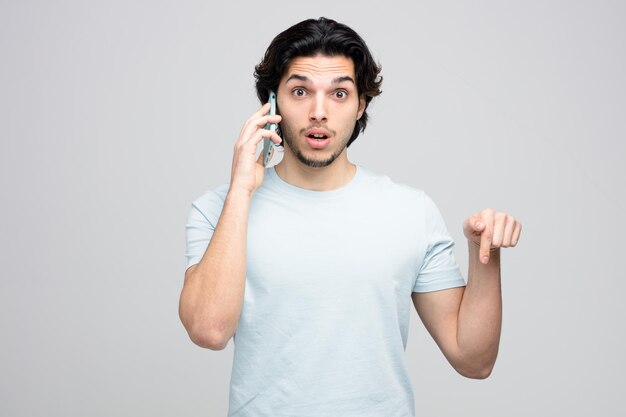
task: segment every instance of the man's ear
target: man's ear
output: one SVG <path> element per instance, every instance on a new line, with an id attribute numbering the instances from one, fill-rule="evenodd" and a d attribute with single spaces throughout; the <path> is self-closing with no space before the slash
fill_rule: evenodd
<path id="1" fill-rule="evenodd" d="M 365 95 L 361 95 L 359 99 L 358 115 L 357 120 L 359 120 L 362 116 L 366 108 L 366 104 Z"/>

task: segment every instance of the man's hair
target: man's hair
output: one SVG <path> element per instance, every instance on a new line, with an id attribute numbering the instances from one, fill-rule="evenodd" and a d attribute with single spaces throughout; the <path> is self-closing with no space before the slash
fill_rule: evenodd
<path id="1" fill-rule="evenodd" d="M 276 36 L 269 46 L 262 61 L 255 68 L 254 75 L 256 82 L 257 95 L 262 104 L 269 100 L 269 90 L 276 91 L 280 81 L 292 60 L 297 57 L 310 57 L 319 53 L 330 56 L 342 55 L 351 58 L 354 64 L 357 91 L 360 98 L 364 94 L 366 110 L 372 98 L 381 94 L 382 75 L 380 77 L 381 66 L 376 64 L 365 42 L 354 30 L 347 26 L 330 19 L 322 17 L 318 19 L 308 19 L 296 24 Z M 367 111 L 364 111 L 362 117 L 356 121 L 355 127 L 347 144 L 348 147 L 366 127 L 368 118 Z"/>

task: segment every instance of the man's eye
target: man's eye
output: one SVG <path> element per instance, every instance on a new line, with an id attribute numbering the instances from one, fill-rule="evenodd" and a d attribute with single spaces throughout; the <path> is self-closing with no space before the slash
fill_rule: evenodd
<path id="1" fill-rule="evenodd" d="M 299 97 L 303 96 L 305 93 L 304 89 L 300 88 L 297 88 L 293 90 L 293 94 Z"/>
<path id="2" fill-rule="evenodd" d="M 342 99 L 346 98 L 347 97 L 347 93 L 345 91 L 341 90 L 340 90 L 335 93 L 335 94 L 337 98 Z"/>

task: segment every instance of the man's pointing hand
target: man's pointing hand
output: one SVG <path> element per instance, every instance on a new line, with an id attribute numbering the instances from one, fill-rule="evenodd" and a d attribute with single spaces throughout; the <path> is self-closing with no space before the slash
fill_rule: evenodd
<path id="1" fill-rule="evenodd" d="M 464 234 L 468 240 L 468 244 L 474 244 L 480 247 L 479 252 L 480 262 L 484 264 L 488 263 L 491 252 L 497 251 L 501 247 L 514 247 L 518 242 L 522 226 L 520 222 L 513 217 L 503 212 L 497 212 L 491 208 L 487 208 L 478 213 L 471 216 L 464 221 L 463 226 Z"/>

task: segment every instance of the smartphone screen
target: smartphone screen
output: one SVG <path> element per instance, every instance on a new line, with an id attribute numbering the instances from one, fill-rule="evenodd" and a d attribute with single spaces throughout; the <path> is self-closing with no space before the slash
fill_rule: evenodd
<path id="1" fill-rule="evenodd" d="M 274 146 L 274 142 L 269 138 L 263 138 L 263 162 L 264 166 L 267 166 L 271 158 L 272 154 L 272 150 Z M 276 113 L 276 95 L 274 91 L 270 91 L 269 96 L 269 102 L 271 107 L 269 114 L 274 116 Z M 267 123 L 264 128 L 275 132 L 277 128 L 277 124 L 273 123 Z"/>

